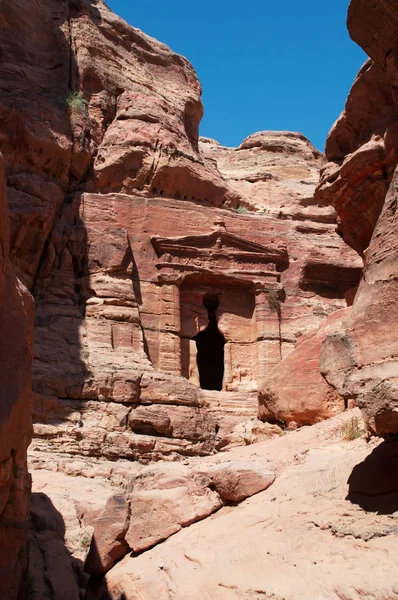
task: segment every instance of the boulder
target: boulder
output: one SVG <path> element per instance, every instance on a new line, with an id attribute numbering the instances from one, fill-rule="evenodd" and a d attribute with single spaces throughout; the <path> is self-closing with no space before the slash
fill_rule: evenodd
<path id="1" fill-rule="evenodd" d="M 210 469 L 208 473 L 213 483 L 214 487 L 224 502 L 240 502 L 246 498 L 266 489 L 275 481 L 275 473 L 269 469 L 267 464 L 260 461 L 242 461 L 234 460 L 229 463 L 222 463 Z"/>
<path id="2" fill-rule="evenodd" d="M 330 417 L 345 409 L 345 402 L 343 397 L 322 378 L 320 371 L 320 360 L 323 341 L 331 332 L 338 329 L 350 309 L 343 309 L 332 314 L 316 333 L 304 336 L 298 340 L 296 347 L 271 373 L 261 384 L 259 395 L 259 418 L 265 421 L 280 421 L 302 425 L 308 425 Z"/>
<path id="3" fill-rule="evenodd" d="M 84 568 L 87 573 L 99 576 L 105 573 L 121 558 L 129 551 L 129 547 L 124 539 L 129 523 L 129 504 L 123 496 L 116 495 L 109 498 L 104 508 L 97 519 L 93 523 L 94 529 L 89 552 L 86 558 Z"/>

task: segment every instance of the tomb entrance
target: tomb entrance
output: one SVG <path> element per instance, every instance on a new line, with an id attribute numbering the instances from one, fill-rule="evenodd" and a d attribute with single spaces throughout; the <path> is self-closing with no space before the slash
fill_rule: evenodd
<path id="1" fill-rule="evenodd" d="M 217 295 L 205 294 L 203 298 L 203 304 L 208 313 L 208 318 L 209 322 L 205 330 L 197 334 L 193 339 L 196 343 L 197 357 L 197 365 L 199 373 L 200 388 L 207 390 L 215 390 L 220 391 L 223 389 L 224 369 L 224 353 L 225 339 L 218 327 L 216 311 L 219 305 L 219 301 Z"/>
<path id="2" fill-rule="evenodd" d="M 155 367 L 164 372 L 182 376 L 205 389 L 229 391 L 255 390 L 257 378 L 263 376 L 281 360 L 280 310 L 275 311 L 268 299 L 269 294 L 283 294 L 279 276 L 288 265 L 288 256 L 286 246 L 273 240 L 265 246 L 226 232 L 224 223 L 217 221 L 215 225 L 215 230 L 206 235 L 189 236 L 177 238 L 151 238 L 158 259 L 159 313 L 159 345 L 158 360 Z"/>

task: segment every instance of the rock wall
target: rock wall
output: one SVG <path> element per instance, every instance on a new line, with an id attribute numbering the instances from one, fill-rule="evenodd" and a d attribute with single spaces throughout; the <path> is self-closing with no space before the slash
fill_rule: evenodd
<path id="1" fill-rule="evenodd" d="M 168 456 L 205 454 L 249 438 L 238 433 L 246 421 L 256 417 L 258 386 L 293 348 L 298 337 L 320 326 L 329 314 L 351 302 L 361 273 L 362 260 L 335 234 L 335 210 L 313 196 L 318 171 L 325 159 L 300 133 L 264 132 L 248 137 L 239 148 L 225 148 L 210 140 L 199 140 L 198 127 L 202 114 L 201 87 L 189 62 L 114 15 L 101 0 L 40 0 L 34 5 L 5 1 L 2 6 L 5 48 L 0 63 L 0 85 L 6 90 L 1 100 L 1 149 L 5 155 L 11 226 L 11 256 L 19 277 L 35 295 L 36 309 L 33 412 L 35 440 L 32 448 L 77 454 L 146 460 Z M 211 315 L 205 305 L 207 297 L 218 298 L 213 318 L 224 341 L 224 358 L 216 357 L 224 372 L 219 391 L 200 390 L 196 337 L 207 329 Z M 33 23 L 37 36 L 27 35 Z"/>
<path id="2" fill-rule="evenodd" d="M 92 574 L 86 597 L 127 598 L 139 588 L 169 590 L 170 573 L 161 549 L 190 538 L 196 548 L 195 531 L 220 546 L 227 576 L 209 578 L 208 547 L 197 560 L 185 554 L 182 563 L 191 565 L 176 588 L 178 597 L 192 596 L 192 574 L 197 577 L 195 595 L 205 581 L 210 594 L 231 588 L 231 555 L 224 551 L 237 515 L 244 515 L 237 549 L 241 553 L 245 532 L 257 528 L 267 494 L 239 508 L 233 505 L 269 487 L 288 465 L 297 471 L 286 484 L 281 477 L 267 505 L 287 505 L 286 521 L 299 517 L 297 540 L 308 534 L 308 516 L 287 502 L 295 485 L 299 508 L 304 497 L 314 516 L 307 550 L 321 547 L 328 529 L 339 537 L 367 539 L 396 534 L 388 516 L 374 520 L 348 507 L 346 480 L 355 463 L 370 453 L 363 445 L 322 447 L 352 422 L 350 414 L 283 438 L 280 427 L 256 421 L 259 399 L 261 419 L 306 425 L 342 412 L 354 400 L 363 407 L 369 429 L 385 435 L 397 432 L 395 336 L 397 159 L 395 139 L 395 45 L 393 3 L 373 3 L 365 11 L 360 0 L 350 3 L 350 32 L 372 56 L 356 79 L 344 113 L 329 134 L 326 159 L 300 133 L 260 132 L 248 137 L 238 148 L 226 148 L 197 134 L 202 112 L 200 84 L 189 62 L 112 14 L 102 0 L 22 0 L 18 4 L 3 0 L 0 10 L 2 42 L 0 61 L 0 149 L 4 154 L 5 170 L 0 164 L 0 378 L 0 544 L 8 561 L 0 560 L 0 595 L 12 600 L 38 594 L 50 600 L 65 594 L 77 599 L 87 586 L 88 573 Z M 30 485 L 25 453 L 31 437 L 30 415 L 33 306 L 25 286 L 32 291 L 36 301 L 33 395 L 34 438 L 30 462 L 37 478 L 31 513 L 30 573 L 26 549 Z M 199 337 L 213 327 L 222 341 L 222 353 L 202 363 Z M 237 594 L 269 593 L 269 578 L 262 557 L 255 569 L 259 585 L 234 583 Z M 281 560 L 271 556 L 280 541 L 278 520 L 270 507 L 270 573 L 280 573 Z M 294 598 L 298 592 L 289 572 L 273 582 L 272 595 Z M 232 446 L 247 445 L 272 437 L 282 438 L 260 447 L 236 449 L 232 455 L 201 458 Z M 364 581 L 349 564 L 350 578 L 342 593 L 361 595 Z M 329 549 L 323 561 L 333 590 L 341 579 L 341 565 L 331 574 Z M 136 573 L 154 556 L 157 572 L 143 579 Z M 142 466 L 137 463 L 185 456 L 179 464 Z M 225 532 L 214 528 L 214 519 L 187 529 L 219 510 Z M 203 365 L 218 384 L 203 390 Z M 246 564 L 253 563 L 253 540 L 248 539 Z M 354 556 L 344 538 L 338 556 Z M 290 549 L 294 569 L 303 548 Z M 377 581 L 369 577 L 365 587 L 377 595 Z M 325 576 L 319 576 L 312 591 L 324 590 Z M 336 517 L 329 502 L 332 491 L 339 506 Z M 355 542 L 355 568 L 364 550 Z M 384 32 L 381 40 L 373 36 L 374 22 Z M 315 444 L 321 450 L 314 464 L 310 453 Z M 10 232 L 5 202 L 4 179 L 7 187 Z M 338 483 L 330 481 L 330 473 L 340 472 Z M 320 168 L 323 180 L 314 194 Z M 302 478 L 311 482 L 302 494 Z"/>
<path id="3" fill-rule="evenodd" d="M 398 26 L 395 2 L 364 3 L 359 0 L 352 0 L 349 8 L 348 25 L 351 36 L 369 53 L 370 58 L 359 73 L 348 98 L 345 109 L 329 135 L 326 147 L 326 154 L 329 161 L 323 172 L 316 197 L 331 202 L 339 214 L 340 230 L 344 239 L 364 257 L 364 273 L 351 313 L 343 322 L 340 329 L 324 341 L 321 359 L 321 370 L 327 381 L 345 397 L 355 399 L 363 410 L 369 430 L 382 436 L 398 432 L 396 379 L 398 375 L 396 302 L 397 292 L 396 221 L 398 144 L 397 137 L 398 98 L 396 92 L 397 70 L 396 57 L 397 50 L 396 35 Z"/>
<path id="4" fill-rule="evenodd" d="M 1 333 L 0 350 L 0 546 L 2 550 L 2 556 L 0 560 L 0 596 L 8 599 L 14 600 L 24 597 L 27 590 L 28 548 L 30 487 L 31 481 L 27 469 L 27 448 L 31 439 L 31 419 L 30 415 L 31 399 L 34 312 L 32 298 L 26 289 L 15 276 L 14 270 L 8 258 L 9 246 L 9 233 L 5 183 L 4 159 L 0 153 L 0 329 Z"/>

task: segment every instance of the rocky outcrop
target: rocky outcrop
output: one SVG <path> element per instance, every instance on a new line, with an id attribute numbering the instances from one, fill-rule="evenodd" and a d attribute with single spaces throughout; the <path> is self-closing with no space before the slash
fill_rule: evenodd
<path id="1" fill-rule="evenodd" d="M 27 590 L 28 548 L 30 485 L 30 477 L 27 470 L 27 448 L 31 439 L 30 401 L 31 397 L 33 340 L 33 301 L 27 290 L 16 277 L 12 266 L 8 258 L 9 246 L 9 234 L 5 182 L 4 161 L 0 153 L 0 329 L 1 333 L 0 348 L 0 543 L 2 554 L 0 560 L 0 595 L 11 600 L 25 597 Z"/>
<path id="2" fill-rule="evenodd" d="M 32 289 L 42 256 L 43 250 L 68 186 L 69 170 L 72 152 L 72 141 L 69 120 L 62 105 L 70 86 L 69 65 L 71 60 L 68 23 L 68 2 L 51 3 L 46 0 L 41 0 L 33 5 L 27 1 L 16 3 L 7 0 L 1 7 L 2 21 L 2 53 L 0 63 L 0 85 L 2 90 L 0 106 L 1 148 L 5 158 L 7 182 L 7 193 L 10 212 L 11 245 L 10 256 L 20 279 L 28 288 Z"/>
<path id="3" fill-rule="evenodd" d="M 396 182 L 394 52 L 380 60 L 377 42 L 361 30 L 372 59 L 359 74 L 344 113 L 329 136 L 326 160 L 300 133 L 261 132 L 248 137 L 238 148 L 224 148 L 214 141 L 197 137 L 202 110 L 199 81 L 187 60 L 115 16 L 101 0 L 38 0 L 34 3 L 3 1 L 0 11 L 4 44 L 0 60 L 0 149 L 4 152 L 10 213 L 12 267 L 8 260 L 8 235 L 4 198 L 0 197 L 0 323 L 7 345 L 0 346 L 3 416 L 0 420 L 0 542 L 8 561 L 1 564 L 0 588 L 6 598 L 41 597 L 47 600 L 150 597 L 213 598 L 264 596 L 294 600 L 298 597 L 391 597 L 394 591 L 396 483 L 374 476 L 381 459 L 396 465 L 395 443 L 374 453 L 363 439 L 359 411 L 339 415 L 354 398 L 364 410 L 368 427 L 379 434 L 396 433 L 396 361 L 391 337 L 395 330 L 395 228 Z M 34 480 L 31 514 L 30 567 L 27 573 L 28 479 L 25 454 L 30 437 L 29 415 L 32 305 L 29 295 L 12 270 L 36 296 L 36 315 L 33 396 L 34 437 L 30 457 Z M 299 426 L 333 418 L 293 433 L 257 420 L 257 401 L 260 394 L 260 418 Z M 349 11 L 353 32 L 363 12 L 354 0 Z M 374 20 L 389 2 L 372 7 Z M 314 197 L 318 170 L 322 168 L 322 181 Z M 337 217 L 340 232 L 351 248 L 335 232 Z"/>
<path id="4" fill-rule="evenodd" d="M 77 457 L 71 462 L 61 455 L 31 457 L 38 470 L 34 471 L 34 510 L 36 527 L 42 531 L 42 542 L 47 543 L 54 536 L 64 540 L 63 553 L 59 547 L 59 576 L 50 580 L 58 593 L 62 580 L 71 598 L 75 598 L 81 583 L 86 582 L 86 598 L 130 599 L 138 596 L 167 598 L 171 593 L 178 599 L 210 597 L 222 599 L 271 594 L 276 598 L 297 600 L 298 594 L 313 598 L 362 598 L 365 589 L 368 597 L 393 597 L 396 581 L 394 565 L 397 541 L 397 484 L 393 474 L 396 467 L 397 443 L 375 440 L 369 444 L 361 437 L 362 427 L 359 410 L 355 409 L 311 427 L 288 433 L 276 440 L 233 450 L 225 455 L 143 467 L 128 461 L 110 462 L 98 459 Z M 124 550 L 125 557 L 111 568 L 113 552 L 123 547 L 123 535 L 130 544 L 143 548 L 135 553 Z M 93 575 L 88 583 L 81 570 L 83 560 L 86 569 L 93 573 L 107 572 L 103 580 Z M 77 577 L 74 590 L 66 587 L 71 563 Z M 356 434 L 345 441 L 342 434 L 353 421 L 357 424 Z M 64 529 L 56 518 L 61 511 L 64 516 Z M 47 565 L 51 564 L 51 554 L 42 552 Z M 305 573 L 305 589 L 301 583 Z M 377 559 L 382 552 L 383 562 Z"/>
<path id="5" fill-rule="evenodd" d="M 397 291 L 396 223 L 397 181 L 396 167 L 398 160 L 396 83 L 398 70 L 396 63 L 396 8 L 393 2 L 363 4 L 358 0 L 352 0 L 349 10 L 348 24 L 351 35 L 369 54 L 370 58 L 361 70 L 350 93 L 344 112 L 329 134 L 325 152 L 329 161 L 323 173 L 316 196 L 322 200 L 329 199 L 339 214 L 341 232 L 345 240 L 364 256 L 364 268 L 363 277 L 350 314 L 343 322 L 339 331 L 327 338 L 323 343 L 321 369 L 327 381 L 347 399 L 353 398 L 364 411 L 369 430 L 380 435 L 387 435 L 398 432 L 396 382 L 398 374 L 395 303 Z"/>
<path id="6" fill-rule="evenodd" d="M 224 506 L 235 505 L 271 486 L 275 479 L 275 467 L 271 461 L 257 459 L 255 453 L 244 456 L 218 456 L 199 460 L 195 458 L 185 462 L 165 463 L 145 467 L 129 461 L 110 462 L 102 460 L 74 459 L 65 470 L 63 454 L 55 455 L 49 460 L 46 456 L 33 452 L 30 463 L 35 467 L 31 510 L 33 529 L 31 548 L 31 570 L 36 594 L 47 587 L 43 597 L 54 600 L 63 588 L 73 598 L 77 598 L 78 588 L 87 588 L 88 597 L 93 594 L 97 582 L 124 557 L 132 554 L 141 554 L 179 532 L 219 511 Z M 55 555 L 51 556 L 51 547 Z"/>
<path id="7" fill-rule="evenodd" d="M 200 147 L 205 156 L 216 163 L 221 174 L 240 198 L 240 209 L 268 214 L 281 219 L 291 219 L 299 221 L 313 220 L 316 222 L 333 223 L 335 218 L 334 210 L 326 204 L 322 207 L 314 202 L 313 193 L 319 179 L 319 169 L 325 164 L 325 157 L 301 133 L 270 131 L 263 131 L 252 135 L 245 139 L 238 148 L 225 148 L 213 139 L 200 138 Z"/>
<path id="8" fill-rule="evenodd" d="M 327 419 L 340 412 L 344 411 L 346 405 L 344 397 L 321 376 L 320 369 L 320 359 L 323 341 L 334 331 L 338 330 L 344 317 L 349 313 L 349 309 L 343 309 L 330 315 L 326 321 L 315 334 L 309 334 L 299 339 L 294 350 L 278 365 L 274 368 L 269 377 L 260 385 L 259 394 L 259 418 L 264 421 L 275 422 L 282 422 L 291 427 L 299 425 L 310 425 L 323 419 Z"/>
<path id="9" fill-rule="evenodd" d="M 106 590 L 101 597 L 115 600 L 140 594 L 168 596 L 171 591 L 177 599 L 189 598 L 198 599 L 206 594 L 215 599 L 270 596 L 276 599 L 295 600 L 300 596 L 319 599 L 348 597 L 359 600 L 365 588 L 368 595 L 375 598 L 393 596 L 397 578 L 393 566 L 397 540 L 395 518 L 365 512 L 345 499 L 348 489 L 347 480 L 355 464 L 369 452 L 363 441 L 344 445 L 330 445 L 330 439 L 326 448 L 310 450 L 295 466 L 289 466 L 269 489 L 234 509 L 222 509 L 215 519 L 207 519 L 178 533 L 163 544 L 136 558 L 125 558 L 106 576 Z M 383 562 L 375 559 L 383 551 Z"/>
<path id="10" fill-rule="evenodd" d="M 391 87 L 382 65 L 368 60 L 359 73 L 350 92 L 344 112 L 332 128 L 326 143 L 326 156 L 330 162 L 321 170 L 321 181 L 315 196 L 320 202 L 327 202 L 334 206 L 339 216 L 339 231 L 345 241 L 361 254 L 368 248 L 374 228 L 378 219 L 397 161 L 395 124 L 398 114 Z"/>
<path id="11" fill-rule="evenodd" d="M 396 412 L 397 403 L 396 384 L 398 373 L 395 312 L 397 288 L 396 271 L 397 260 L 396 243 L 396 220 L 395 216 L 398 190 L 398 178 L 395 174 L 374 232 L 367 255 L 365 272 L 351 314 L 343 323 L 340 331 L 324 341 L 321 360 L 321 369 L 326 379 L 347 398 L 356 398 L 359 406 L 363 408 L 367 424 L 371 432 L 383 435 L 398 432 Z"/>

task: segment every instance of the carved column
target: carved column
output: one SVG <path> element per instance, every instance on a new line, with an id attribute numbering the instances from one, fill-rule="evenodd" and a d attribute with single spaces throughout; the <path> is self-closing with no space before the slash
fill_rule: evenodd
<path id="1" fill-rule="evenodd" d="M 179 333 L 181 328 L 180 315 L 180 307 L 179 288 L 176 283 L 170 282 L 163 282 L 161 286 L 160 309 L 159 354 L 159 369 L 163 372 L 175 375 L 181 375 L 181 346 Z"/>
<path id="2" fill-rule="evenodd" d="M 268 293 L 263 284 L 257 283 L 255 286 L 255 302 L 258 352 L 257 369 L 257 380 L 259 381 L 267 375 L 274 366 L 280 362 L 281 358 L 281 345 L 279 321 L 279 315 L 278 311 L 272 312 L 268 300 Z"/>

